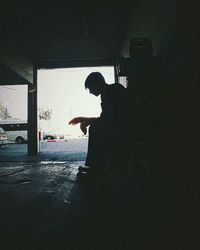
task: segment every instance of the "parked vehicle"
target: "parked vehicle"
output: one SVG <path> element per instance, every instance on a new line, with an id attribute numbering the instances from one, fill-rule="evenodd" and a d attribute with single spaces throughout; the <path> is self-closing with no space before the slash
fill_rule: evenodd
<path id="1" fill-rule="evenodd" d="M 64 134 L 57 134 L 57 139 L 64 139 Z"/>
<path id="2" fill-rule="evenodd" d="M 21 144 L 27 141 L 28 137 L 27 139 L 28 135 L 27 134 L 28 126 L 26 121 L 12 120 L 13 121 L 10 120 L 6 121 L 0 121 L 0 126 L 5 130 L 9 141 L 14 142 L 18 143 L 16 144 Z"/>
<path id="3" fill-rule="evenodd" d="M 50 140 L 57 139 L 57 135 L 55 133 L 49 132 L 43 132 L 43 140 Z"/>
<path id="4" fill-rule="evenodd" d="M 1 126 L 0 129 L 0 146 L 8 144 L 8 140 L 7 135 L 3 128 Z"/>
<path id="5" fill-rule="evenodd" d="M 43 132 L 43 140 L 47 140 L 46 139 L 48 140 L 59 139 L 64 139 L 64 135 L 63 134 L 59 134 L 54 132 Z"/>

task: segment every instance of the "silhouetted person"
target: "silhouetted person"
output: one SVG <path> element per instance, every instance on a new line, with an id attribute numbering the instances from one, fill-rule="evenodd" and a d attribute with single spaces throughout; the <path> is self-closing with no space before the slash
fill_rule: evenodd
<path id="1" fill-rule="evenodd" d="M 90 93 L 96 96 L 100 95 L 101 99 L 101 105 L 102 111 L 99 117 L 75 117 L 68 123 L 73 125 L 80 124 L 80 128 L 85 135 L 87 133 L 87 129 L 89 126 L 89 133 L 88 150 L 85 165 L 97 173 L 103 173 L 108 165 L 108 161 L 111 160 L 113 152 L 117 155 L 117 148 L 121 147 L 120 143 L 123 139 L 125 121 L 124 120 L 124 107 L 125 95 L 126 89 L 122 85 L 117 83 L 113 84 L 107 84 L 102 74 L 98 72 L 92 72 L 86 79 L 85 84 L 85 88 L 89 89 Z"/>

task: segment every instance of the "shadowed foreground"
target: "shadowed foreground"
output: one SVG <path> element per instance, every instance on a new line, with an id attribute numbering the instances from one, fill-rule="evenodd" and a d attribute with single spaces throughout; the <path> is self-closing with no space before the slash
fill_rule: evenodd
<path id="1" fill-rule="evenodd" d="M 39 161 L 37 162 L 7 162 L 1 163 L 0 172 L 0 199 L 1 203 L 0 210 L 1 222 L 0 227 L 1 243 L 2 249 L 111 249 L 133 249 L 134 245 L 138 249 L 143 249 L 143 244 L 147 244 L 146 232 L 147 228 L 144 228 L 145 215 L 141 216 L 141 202 L 136 193 L 130 193 L 129 184 L 126 177 L 110 176 L 101 179 L 89 181 L 77 180 L 76 174 L 78 170 L 78 166 L 85 162 L 61 162 Z"/>

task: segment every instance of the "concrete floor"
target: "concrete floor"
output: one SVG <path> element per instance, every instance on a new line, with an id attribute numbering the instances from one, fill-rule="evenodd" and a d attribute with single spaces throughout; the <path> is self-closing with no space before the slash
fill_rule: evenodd
<path id="1" fill-rule="evenodd" d="M 180 234 L 181 226 L 184 223 L 177 220 L 177 214 L 171 208 L 173 204 L 162 202 L 165 196 L 159 200 L 152 195 L 150 187 L 146 188 L 142 183 L 146 183 L 148 179 L 143 179 L 144 171 L 141 164 L 139 169 L 134 171 L 134 182 L 122 174 L 118 175 L 111 174 L 104 178 L 97 179 L 90 181 L 82 181 L 77 178 L 78 166 L 84 165 L 84 161 L 67 161 L 62 159 L 62 154 L 55 160 L 54 153 L 49 153 L 48 159 L 37 157 L 18 157 L 17 161 L 7 155 L 0 163 L 0 249 L 5 250 L 50 250 L 62 250 L 66 249 L 87 250 L 105 249 L 124 250 L 129 249 L 138 250 L 199 249 L 194 247 L 187 248 L 182 237 L 184 232 Z M 190 240 L 189 244 L 194 243 Z"/>
<path id="2" fill-rule="evenodd" d="M 66 220 L 69 216 L 69 212 L 72 202 L 72 195 L 76 178 L 76 174 L 78 163 L 69 164 L 58 162 L 30 162 L 26 163 L 20 162 L 13 163 L 5 162 L 0 166 L 0 201 L 1 199 L 0 213 L 1 227 L 0 225 L 1 245 L 5 247 L 2 249 L 48 249 L 53 244 L 59 244 L 63 241 L 58 238 L 65 239 L 64 233 L 67 233 L 66 228 L 67 225 Z M 57 242 L 53 241 L 57 238 Z"/>
<path id="3" fill-rule="evenodd" d="M 146 220 L 150 215 L 149 206 L 144 204 L 143 193 L 144 189 L 141 185 L 142 181 L 141 176 L 138 180 L 138 184 L 130 185 L 129 181 L 125 175 L 116 176 L 110 175 L 102 179 L 97 179 L 90 181 L 81 181 L 77 178 L 78 166 L 84 165 L 84 155 L 80 154 L 66 154 L 66 152 L 47 152 L 34 156 L 29 156 L 24 152 L 22 155 L 21 150 L 13 150 L 11 155 L 7 149 L 2 147 L 0 158 L 0 249 L 6 250 L 23 249 L 29 250 L 30 249 L 39 250 L 48 249 L 81 249 L 91 250 L 100 249 L 157 249 L 155 248 L 150 248 L 151 240 L 155 232 L 152 228 L 150 223 L 147 224 Z M 145 209 L 148 208 L 148 214 Z"/>
<path id="4" fill-rule="evenodd" d="M 126 212 L 127 207 L 126 200 L 123 192 L 125 191 L 122 186 L 125 182 L 121 182 L 120 188 L 111 194 L 111 190 L 117 182 L 110 178 L 112 185 L 108 186 L 104 181 L 96 183 L 78 181 L 76 175 L 78 170 L 78 166 L 84 164 L 84 162 L 45 161 L 9 162 L 9 161 L 0 162 L 0 237 L 2 249 L 97 249 L 116 249 L 116 244 L 121 249 L 132 249 L 130 239 L 131 239 L 126 221 L 131 220 Z M 120 195 L 121 189 L 123 191 Z"/>

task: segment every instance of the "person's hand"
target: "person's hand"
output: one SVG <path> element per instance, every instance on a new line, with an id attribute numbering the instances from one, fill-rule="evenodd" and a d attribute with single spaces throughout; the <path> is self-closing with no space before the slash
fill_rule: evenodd
<path id="1" fill-rule="evenodd" d="M 88 126 L 85 122 L 81 122 L 83 123 L 80 123 L 80 128 L 81 130 L 84 134 L 85 136 L 87 133 L 87 126 Z"/>
<path id="2" fill-rule="evenodd" d="M 86 119 L 85 117 L 77 117 L 73 118 L 72 120 L 70 120 L 68 124 L 71 125 L 76 125 L 76 124 L 84 122 Z"/>

